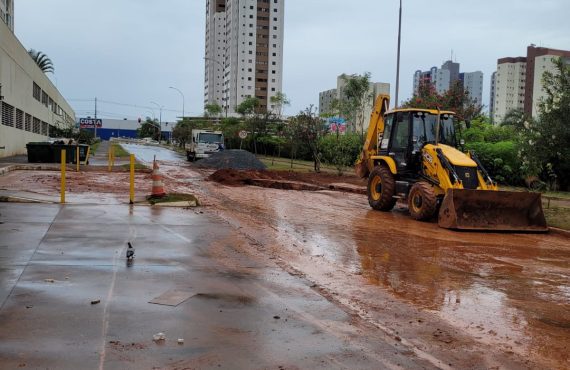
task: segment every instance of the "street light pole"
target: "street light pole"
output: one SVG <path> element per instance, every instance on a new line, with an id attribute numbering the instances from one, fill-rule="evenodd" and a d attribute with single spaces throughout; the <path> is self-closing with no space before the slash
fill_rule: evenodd
<path id="1" fill-rule="evenodd" d="M 178 88 L 170 86 L 169 88 L 175 90 L 179 92 L 182 97 L 182 121 L 184 121 L 184 109 L 185 101 L 184 94 Z"/>
<path id="2" fill-rule="evenodd" d="M 224 97 L 223 95 L 222 100 L 224 103 L 225 112 L 225 116 L 227 119 L 228 112 L 228 108 L 227 95 L 225 92 L 225 88 L 224 91 Z M 222 69 L 222 77 L 225 70 L 225 66 L 219 61 L 213 58 L 208 57 L 204 57 L 204 60 L 209 61 L 207 60 L 212 61 L 220 65 Z"/>
<path id="3" fill-rule="evenodd" d="M 401 34 L 402 12 L 402 0 L 400 0 L 399 15 L 399 23 L 398 36 L 397 57 L 397 72 L 396 81 L 395 102 L 395 108 L 399 107 L 398 106 L 399 92 L 399 88 L 400 66 L 400 56 Z"/>
<path id="4" fill-rule="evenodd" d="M 162 106 L 155 102 L 152 101 L 149 103 L 153 104 L 157 105 L 157 106 L 159 109 L 159 137 L 158 139 L 160 145 L 161 137 L 161 124 L 162 110 L 164 106 Z"/>

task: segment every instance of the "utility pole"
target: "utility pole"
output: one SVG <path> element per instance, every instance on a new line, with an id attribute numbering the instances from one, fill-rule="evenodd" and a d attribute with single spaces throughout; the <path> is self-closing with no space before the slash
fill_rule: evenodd
<path id="1" fill-rule="evenodd" d="M 95 97 L 95 106 L 94 115 L 95 119 L 94 132 L 94 136 L 96 140 L 97 138 L 97 97 Z"/>
<path id="2" fill-rule="evenodd" d="M 399 98 L 399 88 L 400 66 L 400 56 L 401 34 L 402 12 L 402 0 L 400 0 L 399 15 L 399 23 L 398 36 L 397 57 L 397 72 L 396 81 L 395 102 L 395 108 L 399 107 L 398 106 Z"/>

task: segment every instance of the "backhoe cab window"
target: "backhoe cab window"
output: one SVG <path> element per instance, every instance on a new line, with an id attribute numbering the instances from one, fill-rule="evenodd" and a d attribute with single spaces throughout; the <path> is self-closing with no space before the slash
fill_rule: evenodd
<path id="1" fill-rule="evenodd" d="M 423 112 L 418 112 L 413 115 L 413 135 L 414 149 L 421 149 L 426 143 L 435 143 L 436 139 L 436 132 L 437 116 Z M 452 116 L 442 113 L 440 122 L 439 143 L 445 144 L 456 148 L 455 130 Z"/>

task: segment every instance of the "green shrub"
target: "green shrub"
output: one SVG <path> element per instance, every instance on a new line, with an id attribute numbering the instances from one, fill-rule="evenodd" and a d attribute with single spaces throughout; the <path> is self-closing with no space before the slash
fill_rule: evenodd
<path id="1" fill-rule="evenodd" d="M 517 155 L 517 149 L 514 141 L 501 141 L 497 142 L 473 142 L 466 145 L 467 149 L 473 150 L 493 179 L 500 183 L 506 184 L 517 185 L 522 182 L 522 177 L 520 171 L 520 161 Z"/>

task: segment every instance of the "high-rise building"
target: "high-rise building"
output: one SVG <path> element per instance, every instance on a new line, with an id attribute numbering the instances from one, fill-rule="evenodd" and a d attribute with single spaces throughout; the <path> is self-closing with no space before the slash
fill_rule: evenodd
<path id="1" fill-rule="evenodd" d="M 445 62 L 444 62 L 441 68 L 443 70 L 448 70 L 450 75 L 450 85 L 456 81 L 460 79 L 460 64 L 449 60 Z"/>
<path id="2" fill-rule="evenodd" d="M 459 74 L 459 79 L 462 83 L 464 90 L 468 92 L 471 99 L 478 105 L 482 105 L 483 85 L 483 74 L 480 70 L 475 72 L 468 72 Z"/>
<path id="3" fill-rule="evenodd" d="M 497 67 L 495 85 L 495 95 L 493 115 L 493 122 L 500 123 L 507 113 L 515 109 L 521 109 L 524 107 L 525 85 L 527 77 L 526 68 L 526 57 L 508 57 L 499 59 Z"/>
<path id="4" fill-rule="evenodd" d="M 350 78 L 350 76 L 345 74 L 337 76 L 337 88 L 328 90 L 319 93 L 319 114 L 333 114 L 332 108 L 332 104 L 335 100 L 342 101 L 345 96 L 343 92 L 344 88 L 346 85 L 346 78 Z M 370 82 L 369 85 L 368 95 L 371 96 L 366 105 L 363 113 L 366 118 L 364 125 L 368 125 L 367 118 L 370 116 L 376 97 L 381 94 L 390 95 L 390 84 L 381 82 Z M 351 122 L 349 121 L 347 125 L 350 132 L 363 132 L 364 127 L 360 126 L 358 122 Z"/>
<path id="5" fill-rule="evenodd" d="M 449 70 L 445 69 L 439 69 L 434 66 L 429 71 L 425 71 L 417 70 L 414 74 L 414 94 L 418 94 L 419 86 L 424 83 L 432 83 L 434 86 L 437 92 L 441 94 L 448 90 L 450 85 L 451 79 L 451 74 Z"/>
<path id="6" fill-rule="evenodd" d="M 13 0 L 0 0 L 0 20 L 2 20 L 8 27 L 13 33 L 14 31 L 14 5 Z"/>
<path id="7" fill-rule="evenodd" d="M 545 71 L 556 72 L 553 60 L 561 56 L 566 63 L 570 63 L 570 51 L 545 48 L 541 47 L 535 47 L 535 45 L 531 45 L 527 47 L 527 63 L 526 70 L 528 75 L 525 88 L 524 105 L 525 114 L 535 117 L 538 115 L 538 106 L 540 102 L 545 96 L 545 94 L 542 83 L 542 76 Z"/>
<path id="8" fill-rule="evenodd" d="M 271 104 L 271 97 L 282 91 L 284 12 L 284 0 L 206 0 L 205 78 L 204 95 L 204 104 L 218 103 L 228 113 L 233 114 L 237 106 L 248 97 L 255 97 L 259 99 L 261 110 L 272 110 L 278 108 Z"/>
<path id="9" fill-rule="evenodd" d="M 561 50 L 538 47 L 531 45 L 527 49 L 527 56 L 515 58 L 502 58 L 498 60 L 495 82 L 495 90 L 493 96 L 493 106 L 492 115 L 494 122 L 500 123 L 507 113 L 514 109 L 522 109 L 526 115 L 534 117 L 538 116 L 538 108 L 541 101 L 545 96 L 542 81 L 543 74 L 547 71 L 557 73 L 553 61 L 553 59 L 561 57 L 565 62 L 570 63 L 570 51 Z"/>
<path id="10" fill-rule="evenodd" d="M 491 76 L 490 87 L 489 111 L 489 115 L 493 121 L 494 117 L 494 100 L 496 92 L 496 72 L 493 72 Z"/>

